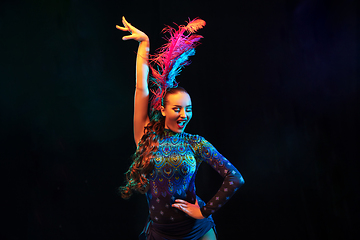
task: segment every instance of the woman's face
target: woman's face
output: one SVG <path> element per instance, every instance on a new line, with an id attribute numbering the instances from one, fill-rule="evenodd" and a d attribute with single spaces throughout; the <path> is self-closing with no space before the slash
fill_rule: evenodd
<path id="1" fill-rule="evenodd" d="M 165 107 L 162 107 L 161 112 L 164 117 L 165 115 L 165 128 L 177 133 L 182 133 L 190 120 L 192 116 L 192 105 L 190 97 L 188 93 L 180 91 L 176 93 L 167 95 L 165 101 Z"/>

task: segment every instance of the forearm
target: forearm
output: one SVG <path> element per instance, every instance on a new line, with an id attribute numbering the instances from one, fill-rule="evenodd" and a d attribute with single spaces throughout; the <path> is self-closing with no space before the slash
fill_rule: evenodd
<path id="1" fill-rule="evenodd" d="M 140 90 L 140 94 L 144 95 L 148 95 L 149 94 L 148 83 L 149 67 L 148 58 L 150 45 L 148 37 L 147 39 L 140 42 L 139 45 L 137 54 L 136 65 L 136 90 Z"/>
<path id="2" fill-rule="evenodd" d="M 222 186 L 215 195 L 201 210 L 203 217 L 207 217 L 223 206 L 234 194 L 244 183 L 244 180 L 240 173 L 236 168 L 232 168 L 225 177 L 224 181 Z"/>
<path id="3" fill-rule="evenodd" d="M 137 144 L 143 134 L 143 130 L 145 125 L 149 122 L 148 111 L 149 92 L 148 85 L 149 66 L 148 63 L 149 48 L 150 44 L 149 43 L 149 38 L 140 42 L 138 49 L 136 63 L 136 85 L 134 101 L 134 139 Z"/>
<path id="4" fill-rule="evenodd" d="M 199 148 L 196 149 L 198 157 L 207 163 L 223 177 L 224 177 L 223 184 L 215 195 L 205 206 L 201 208 L 202 216 L 207 217 L 213 213 L 225 204 L 232 196 L 236 192 L 240 186 L 244 184 L 244 180 L 242 176 L 239 171 L 208 142 L 204 139 L 200 137 L 200 141 L 198 144 Z"/>

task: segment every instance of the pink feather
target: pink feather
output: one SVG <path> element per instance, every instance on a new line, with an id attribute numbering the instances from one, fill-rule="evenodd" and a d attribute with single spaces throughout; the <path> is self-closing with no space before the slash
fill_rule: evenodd
<path id="1" fill-rule="evenodd" d="M 171 36 L 165 38 L 168 42 L 158 49 L 157 53 L 150 58 L 151 63 L 150 68 L 152 72 L 152 81 L 157 87 L 157 89 L 152 91 L 154 95 L 151 101 L 152 108 L 155 110 L 160 110 L 161 105 L 161 101 L 166 92 L 166 88 L 176 87 L 177 83 L 175 80 L 175 76 L 179 74 L 181 68 L 189 64 L 191 62 L 186 58 L 190 55 L 189 52 L 197 46 L 202 36 L 192 34 L 204 27 L 206 23 L 201 19 L 197 18 L 189 22 L 186 26 L 182 25 L 178 26 L 178 30 L 175 29 L 169 26 L 165 27 L 162 32 L 168 33 Z M 155 64 L 155 67 L 151 66 Z M 175 66 L 176 69 L 172 68 Z M 169 77 L 170 72 L 171 76 Z"/>

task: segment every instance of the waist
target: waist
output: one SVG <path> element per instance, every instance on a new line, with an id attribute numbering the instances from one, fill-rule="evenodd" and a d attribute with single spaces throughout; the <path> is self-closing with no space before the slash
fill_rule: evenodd
<path id="1" fill-rule="evenodd" d="M 212 228 L 216 227 L 211 216 L 203 219 L 197 219 L 189 218 L 185 220 L 179 222 L 173 223 L 155 223 L 150 219 L 147 224 L 144 230 L 145 234 L 151 236 L 155 239 L 199 239 Z"/>
<path id="2" fill-rule="evenodd" d="M 171 223 L 177 224 L 175 223 L 186 221 L 192 218 L 183 212 L 177 209 L 170 206 L 171 207 L 165 208 L 153 208 L 155 209 L 150 208 L 149 212 L 150 218 L 154 223 L 163 224 L 173 224 Z"/>

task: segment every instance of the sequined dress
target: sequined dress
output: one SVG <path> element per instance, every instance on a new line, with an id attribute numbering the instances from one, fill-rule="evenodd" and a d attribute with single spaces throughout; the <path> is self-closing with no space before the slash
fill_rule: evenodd
<path id="1" fill-rule="evenodd" d="M 149 180 L 149 189 L 146 195 L 149 207 L 149 214 L 151 223 L 158 224 L 175 224 L 184 222 L 194 220 L 183 212 L 171 206 L 175 201 L 175 199 L 182 199 L 191 203 L 195 203 L 196 199 L 195 177 L 201 163 L 205 162 L 217 171 L 224 179 L 222 186 L 211 200 L 205 204 L 198 198 L 201 210 L 203 216 L 212 220 L 210 215 L 226 203 L 229 199 L 244 182 L 240 172 L 224 157 L 207 141 L 203 137 L 186 133 L 176 133 L 166 129 L 164 135 L 159 142 L 159 148 L 156 154 L 154 164 L 154 169 L 147 177 Z"/>

